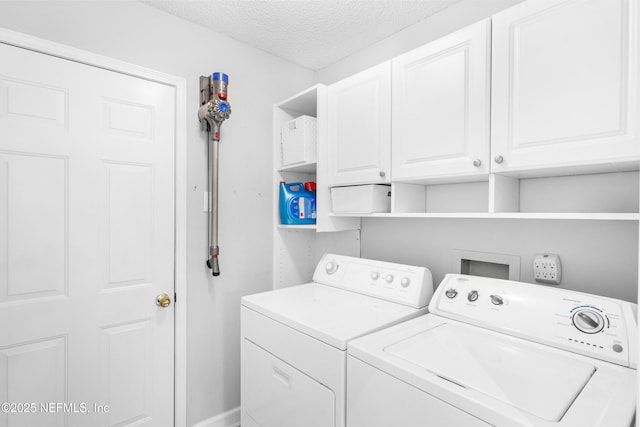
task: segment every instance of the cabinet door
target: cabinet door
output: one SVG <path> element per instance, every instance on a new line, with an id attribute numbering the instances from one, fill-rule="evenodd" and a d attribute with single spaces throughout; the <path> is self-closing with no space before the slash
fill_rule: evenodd
<path id="1" fill-rule="evenodd" d="M 555 0 L 526 1 L 493 17 L 492 96 L 492 172 L 613 164 L 623 166 L 638 160 L 640 148 L 638 133 L 638 5 L 636 0 L 575 0 L 559 2 Z"/>
<path id="2" fill-rule="evenodd" d="M 390 142 L 391 136 L 390 73 L 390 62 L 386 62 L 333 84 L 328 89 L 328 160 L 329 186 L 374 183 L 390 183 Z"/>
<path id="3" fill-rule="evenodd" d="M 392 62 L 392 156 L 394 181 L 429 179 L 453 180 L 489 174 L 489 144 L 490 20 L 485 20 L 396 58 Z"/>

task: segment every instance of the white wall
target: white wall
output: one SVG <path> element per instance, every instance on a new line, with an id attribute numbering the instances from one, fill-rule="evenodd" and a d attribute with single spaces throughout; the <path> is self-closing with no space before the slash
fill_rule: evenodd
<path id="1" fill-rule="evenodd" d="M 636 222 L 490 220 L 386 219 L 362 219 L 361 257 L 427 266 L 433 271 L 436 285 L 451 269 L 451 250 L 460 249 L 515 255 L 521 257 L 521 279 L 533 283 L 532 260 L 535 253 L 556 253 L 560 255 L 563 269 L 562 287 L 619 298 L 635 302 L 638 297 L 638 226 Z M 523 0 L 462 0 L 453 6 L 378 43 L 319 71 L 320 83 L 329 84 L 382 62 L 492 15 Z"/>
<path id="2" fill-rule="evenodd" d="M 560 255 L 562 270 L 561 288 L 582 291 L 636 302 L 638 278 L 638 223 L 633 221 L 534 220 L 459 219 L 362 219 L 361 257 L 426 266 L 432 271 L 435 285 L 439 283 L 446 273 L 455 271 L 451 261 L 453 249 L 514 255 L 520 257 L 521 281 L 533 283 L 533 256 L 537 253 L 555 253 Z"/>
<path id="3" fill-rule="evenodd" d="M 239 406 L 239 300 L 241 296 L 271 288 L 272 192 L 271 184 L 272 105 L 316 83 L 316 73 L 290 63 L 137 2 L 104 1 L 74 2 L 48 1 L 0 1 L 0 26 L 185 78 L 187 82 L 188 176 L 187 236 L 188 265 L 188 315 L 188 426 Z M 203 210 L 203 193 L 207 186 L 206 135 L 200 131 L 196 113 L 198 105 L 198 76 L 221 70 L 230 76 L 229 99 L 233 109 L 232 117 L 223 125 L 220 159 L 220 249 L 221 276 L 213 280 L 205 264 L 207 253 L 207 217 Z"/>

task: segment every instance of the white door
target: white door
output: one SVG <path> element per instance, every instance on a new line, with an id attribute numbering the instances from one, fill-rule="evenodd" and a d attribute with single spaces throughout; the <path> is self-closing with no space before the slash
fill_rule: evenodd
<path id="1" fill-rule="evenodd" d="M 497 172 L 528 169 L 560 167 L 637 160 L 640 156 L 638 128 L 640 77 L 638 66 L 639 49 L 638 4 L 637 0 L 574 0 L 559 2 L 555 0 L 526 1 L 493 17 L 492 96 L 492 170 Z"/>
<path id="2" fill-rule="evenodd" d="M 378 183 L 389 183 L 391 176 L 390 170 L 391 118 L 391 77 L 390 62 L 386 62 L 333 84 L 328 89 L 328 163 L 329 175 L 328 180 L 330 186 Z"/>
<path id="3" fill-rule="evenodd" d="M 0 44 L 0 402 L 10 402 L 0 413 L 1 427 L 36 426 L 173 426 L 174 336 L 174 304 L 165 309 L 155 305 L 156 294 L 174 295 L 174 189 L 175 91 L 173 87 L 6 45 Z"/>
<path id="4" fill-rule="evenodd" d="M 485 20 L 398 57 L 392 60 L 392 173 L 394 181 L 422 180 L 444 178 L 448 180 L 489 175 L 489 169 L 490 33 L 490 20 Z"/>

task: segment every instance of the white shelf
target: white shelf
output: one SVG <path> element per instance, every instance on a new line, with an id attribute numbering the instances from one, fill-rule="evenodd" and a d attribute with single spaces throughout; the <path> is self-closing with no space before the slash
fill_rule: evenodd
<path id="1" fill-rule="evenodd" d="M 291 172 L 306 173 L 310 173 L 315 174 L 316 172 L 317 162 L 309 162 L 307 163 L 302 163 L 279 168 L 278 171 L 281 172 Z"/>
<path id="2" fill-rule="evenodd" d="M 330 216 L 341 217 L 383 218 L 439 218 L 444 219 L 449 218 L 472 219 L 527 219 L 556 220 L 595 220 L 618 221 L 640 221 L 640 213 L 539 213 L 529 213 L 511 212 L 495 213 L 473 212 L 466 212 L 462 213 L 378 213 L 364 214 L 360 213 L 348 214 L 330 214 Z"/>
<path id="3" fill-rule="evenodd" d="M 433 218 L 563 220 L 640 221 L 638 193 L 639 175 L 637 171 L 528 178 L 515 178 L 492 173 L 487 181 L 443 183 L 434 184 L 402 183 L 392 183 L 391 213 L 356 214 L 332 214 L 338 216 L 396 218 Z"/>
<path id="4" fill-rule="evenodd" d="M 279 224 L 278 223 L 277 228 L 290 229 L 296 229 L 315 230 L 316 228 L 316 224 Z"/>
<path id="5" fill-rule="evenodd" d="M 322 87 L 322 85 L 316 85 L 299 93 L 278 104 L 278 109 L 299 113 L 295 115 L 308 115 L 313 117 L 317 116 L 318 93 L 318 88 Z"/>

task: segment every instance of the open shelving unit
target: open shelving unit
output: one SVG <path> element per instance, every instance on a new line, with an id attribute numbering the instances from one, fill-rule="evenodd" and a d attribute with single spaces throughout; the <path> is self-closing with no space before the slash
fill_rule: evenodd
<path id="1" fill-rule="evenodd" d="M 558 176 L 535 176 L 513 177 L 491 174 L 488 180 L 471 182 L 427 184 L 423 183 L 392 183 L 391 213 L 358 214 L 340 213 L 333 216 L 399 218 L 521 219 L 635 221 L 640 221 L 639 185 L 640 179 L 637 170 L 614 172 Z"/>
<path id="2" fill-rule="evenodd" d="M 330 215 L 330 194 L 326 182 L 326 167 L 322 168 L 322 161 L 326 162 L 326 85 L 316 85 L 287 99 L 274 106 L 273 141 L 273 217 L 274 229 L 273 252 L 273 287 L 278 288 L 309 282 L 312 277 L 315 266 L 324 252 L 332 252 L 359 257 L 360 249 L 359 239 L 360 219 L 354 217 L 338 218 Z M 280 181 L 289 182 L 299 182 L 316 181 L 316 189 L 317 223 L 313 225 L 288 225 L 280 224 L 279 215 L 279 190 L 278 185 Z M 282 166 L 281 129 L 283 125 L 303 115 L 317 118 L 317 161 Z"/>

